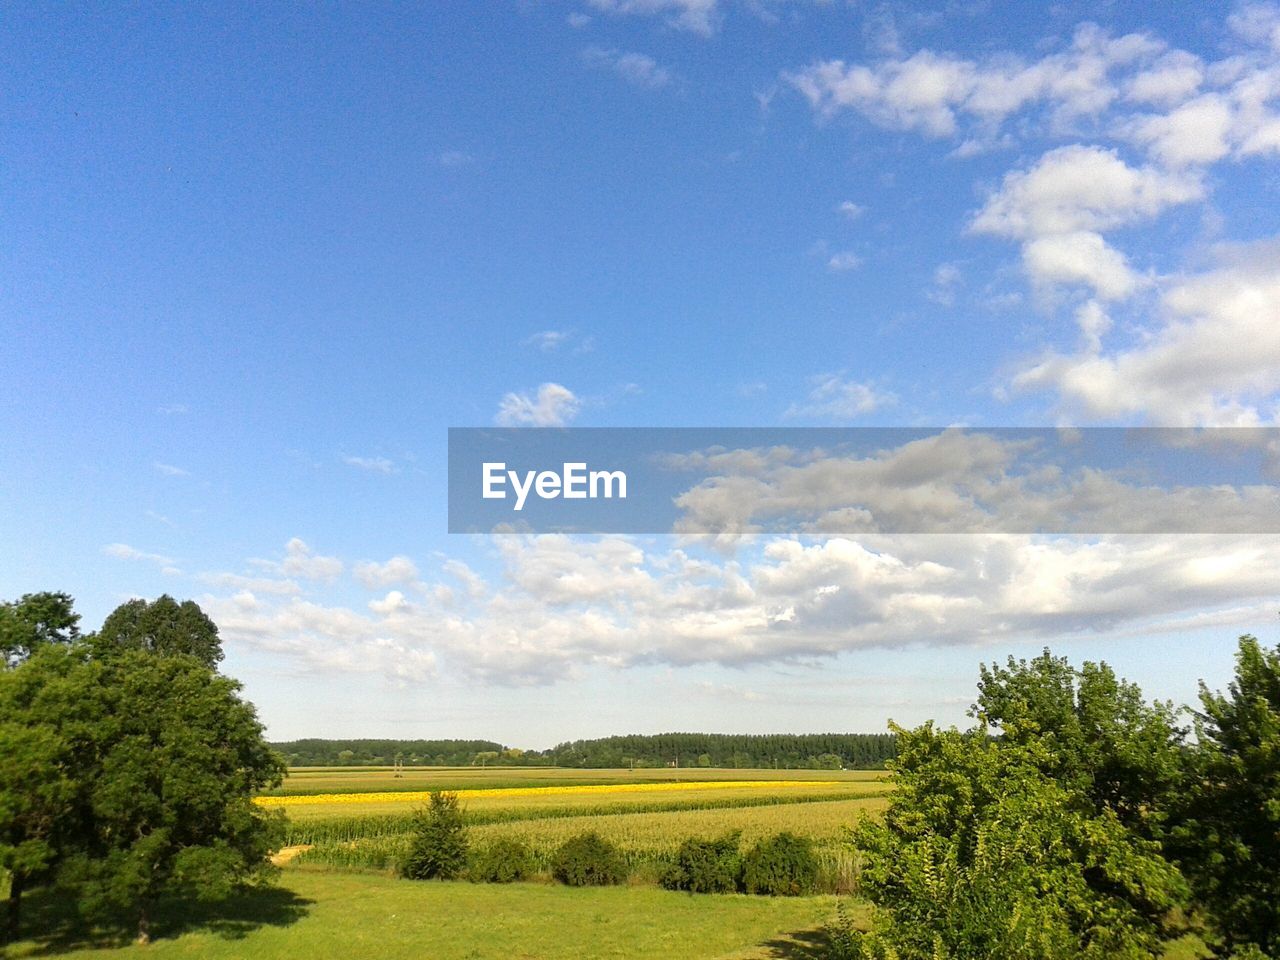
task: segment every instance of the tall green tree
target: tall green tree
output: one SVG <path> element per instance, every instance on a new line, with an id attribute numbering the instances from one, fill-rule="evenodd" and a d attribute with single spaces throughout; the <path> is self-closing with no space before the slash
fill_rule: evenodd
<path id="1" fill-rule="evenodd" d="M 1201 747 L 1183 835 L 1189 852 L 1185 860 L 1199 900 L 1209 908 L 1227 950 L 1244 950 L 1253 944 L 1270 957 L 1280 956 L 1280 646 L 1267 650 L 1252 635 L 1239 638 L 1234 677 L 1226 694 L 1212 692 L 1202 683 L 1197 727 Z"/>
<path id="2" fill-rule="evenodd" d="M 267 856 L 281 840 L 280 820 L 261 811 L 252 800 L 261 789 L 279 784 L 285 771 L 282 759 L 267 746 L 253 706 L 239 698 L 240 685 L 191 656 L 134 649 L 118 653 L 101 663 L 103 678 L 95 694 L 103 718 L 97 732 L 97 755 L 91 772 L 81 781 L 93 831 L 63 870 L 63 879 L 76 887 L 90 911 L 130 915 L 136 923 L 140 942 L 149 939 L 151 908 L 162 894 L 217 899 L 239 884 L 268 873 Z"/>
<path id="3" fill-rule="evenodd" d="M 47 883 L 68 851 L 86 842 L 89 833 L 83 800 L 84 786 L 91 774 L 104 719 L 99 700 L 101 668 L 86 658 L 80 645 L 44 644 L 14 669 L 0 672 L 0 866 L 10 873 L 6 935 L 16 937 L 24 891 L 34 885 Z"/>
<path id="4" fill-rule="evenodd" d="M 73 610 L 73 600 L 68 594 L 60 592 L 27 593 L 16 601 L 0 603 L 0 666 L 14 666 L 28 658 L 34 651 L 45 645 L 71 643 L 79 637 L 78 623 L 80 618 Z"/>
<path id="5" fill-rule="evenodd" d="M 1022 745 L 1036 743 L 1044 745 L 1042 772 L 1088 799 L 1097 814 L 1110 810 L 1124 825 L 1150 840 L 1162 837 L 1183 785 L 1186 729 L 1177 723 L 1177 712 L 1170 702 L 1146 702 L 1138 686 L 1119 678 L 1107 664 L 1086 662 L 1079 668 L 1045 650 L 1038 658 L 980 666 L 979 696 L 970 713 L 1000 736 L 1004 743 Z"/>
<path id="6" fill-rule="evenodd" d="M 985 729 L 936 731 L 930 723 L 913 731 L 897 728 L 899 755 L 892 774 L 897 787 L 882 820 L 865 820 L 856 827 L 855 841 L 863 856 L 862 888 L 878 907 L 876 930 L 868 937 L 844 930 L 851 957 L 896 957 L 902 960 L 1144 960 L 1159 952 L 1163 916 L 1185 898 L 1185 881 L 1163 857 L 1159 845 L 1126 828 L 1111 809 L 1097 810 L 1076 782 L 1047 776 L 1051 746 L 1028 737 L 998 741 Z"/>
<path id="7" fill-rule="evenodd" d="M 191 656 L 210 668 L 215 668 L 223 658 L 217 627 L 195 602 L 188 600 L 180 603 L 166 594 L 151 602 L 139 599 L 129 601 L 116 608 L 106 619 L 100 631 L 88 638 L 97 656 L 107 656 L 126 650 L 141 650 L 159 654 Z"/>

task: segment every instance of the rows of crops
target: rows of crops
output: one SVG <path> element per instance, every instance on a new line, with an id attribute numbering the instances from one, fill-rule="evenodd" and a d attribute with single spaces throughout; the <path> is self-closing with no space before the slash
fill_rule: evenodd
<path id="1" fill-rule="evenodd" d="M 669 783 L 690 781 L 707 782 L 727 780 L 766 780 L 863 782 L 880 780 L 885 774 L 875 771 L 676 768 L 601 769 L 585 770 L 539 767 L 521 768 L 505 767 L 405 768 L 361 768 L 294 768 L 280 787 L 263 792 L 267 796 L 294 796 L 303 795 L 444 790 L 462 792 L 478 789 L 495 789 L 628 783 Z"/>

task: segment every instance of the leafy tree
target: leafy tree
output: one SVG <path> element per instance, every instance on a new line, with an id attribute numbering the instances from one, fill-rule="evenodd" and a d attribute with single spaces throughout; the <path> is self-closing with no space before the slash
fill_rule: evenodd
<path id="1" fill-rule="evenodd" d="M 97 656 L 107 656 L 125 650 L 142 650 L 165 655 L 185 655 L 193 657 L 208 667 L 215 668 L 223 658 L 217 627 L 193 600 L 178 602 L 168 595 L 163 595 L 152 602 L 136 599 L 120 605 L 107 617 L 100 631 L 88 638 Z"/>
<path id="2" fill-rule="evenodd" d="M 1017 745 L 1043 744 L 1043 773 L 1061 783 L 1065 783 L 1088 800 L 1097 814 L 1109 809 L 1125 825 L 1151 840 L 1163 837 L 1170 812 L 1183 787 L 1185 730 L 1176 724 L 1176 710 L 1169 703 L 1146 703 L 1138 686 L 1117 678 L 1110 666 L 1086 662 L 1078 670 L 1046 650 L 1032 661 L 1009 659 L 1006 666 L 980 666 L 979 697 L 971 713 L 984 724 L 997 729 L 1005 743 Z"/>
<path id="3" fill-rule="evenodd" d="M 162 894 L 218 899 L 246 880 L 260 879 L 269 872 L 267 856 L 282 840 L 282 821 L 261 811 L 252 801 L 259 790 L 281 783 L 284 763 L 267 745 L 253 707 L 238 697 L 240 685 L 193 657 L 132 648 L 98 663 L 102 679 L 91 694 L 96 727 L 87 733 L 93 745 L 93 758 L 77 770 L 89 832 L 63 866 L 62 880 L 77 890 L 88 912 L 130 915 L 136 922 L 139 941 L 148 941 L 151 907 Z"/>
<path id="4" fill-rule="evenodd" d="M 968 732 L 936 731 L 930 723 L 912 732 L 896 727 L 899 743 L 894 777 L 897 787 L 882 821 L 863 820 L 854 835 L 864 855 L 862 887 L 880 908 L 877 930 L 868 938 L 848 932 L 847 956 L 896 956 L 903 960 L 982 957 L 997 960 L 1041 960 L 1145 958 L 1157 952 L 1163 936 L 1162 919 L 1185 896 L 1185 881 L 1161 853 L 1159 844 L 1128 830 L 1112 809 L 1098 811 L 1077 780 L 1056 780 L 1044 771 L 1054 763 L 1049 743 L 1016 733 L 1007 740 L 994 740 L 982 726 Z"/>
<path id="5" fill-rule="evenodd" d="M 1214 693 L 1201 683 L 1202 712 L 1196 718 L 1201 749 L 1196 774 L 1200 781 L 1187 795 L 1192 799 L 1182 838 L 1189 850 L 1185 863 L 1200 901 L 1208 907 L 1228 949 L 1244 952 L 1253 944 L 1268 956 L 1280 956 L 1280 647 L 1266 650 L 1252 635 L 1239 638 L 1234 678 L 1226 694 Z"/>
<path id="6" fill-rule="evenodd" d="M 65 644 L 75 641 L 79 636 L 78 624 L 80 617 L 73 611 L 73 600 L 68 594 L 59 592 L 42 592 L 23 595 L 18 601 L 0 603 L 0 664 L 12 667 L 25 660 L 41 646 L 51 644 Z"/>
<path id="7" fill-rule="evenodd" d="M 411 879 L 451 879 L 459 876 L 467 869 L 468 843 L 463 812 L 456 793 L 436 791 L 431 793 L 429 807 L 416 813 L 410 850 L 401 866 L 401 875 Z"/>

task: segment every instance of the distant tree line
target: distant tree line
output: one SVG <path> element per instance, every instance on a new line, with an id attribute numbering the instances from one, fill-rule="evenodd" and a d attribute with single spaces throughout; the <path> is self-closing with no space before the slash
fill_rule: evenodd
<path id="1" fill-rule="evenodd" d="M 306 738 L 297 740 L 272 743 L 272 747 L 286 759 L 290 766 L 385 766 L 400 762 L 407 766 L 452 766 L 512 764 L 522 762 L 522 751 L 508 749 L 497 742 L 482 740 L 455 740 L 331 739 Z"/>
<path id="2" fill-rule="evenodd" d="M 891 734 L 772 734 L 756 735 L 668 733 L 655 735 L 627 735 L 562 743 L 545 753 L 558 766 L 589 768 L 636 766 L 808 769 L 881 769 L 896 753 L 896 738 Z"/>
<path id="3" fill-rule="evenodd" d="M 472 740 L 302 739 L 271 744 L 293 766 L 380 766 L 401 763 L 407 766 L 556 766 L 591 769 L 633 767 L 827 769 L 880 769 L 895 755 L 896 739 L 892 734 L 787 734 L 753 735 L 672 733 L 653 735 L 630 735 L 566 742 L 544 751 L 527 751 L 490 741 Z"/>

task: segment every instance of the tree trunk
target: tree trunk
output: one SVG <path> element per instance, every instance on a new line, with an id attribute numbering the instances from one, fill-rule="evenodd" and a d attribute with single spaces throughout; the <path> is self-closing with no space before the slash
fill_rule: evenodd
<path id="1" fill-rule="evenodd" d="M 10 876 L 10 885 L 7 903 L 7 917 L 5 931 L 4 942 L 16 941 L 19 933 L 21 898 L 25 886 L 26 876 L 22 871 L 13 871 Z"/>
<path id="2" fill-rule="evenodd" d="M 147 904 L 144 903 L 139 910 L 139 916 L 136 943 L 140 945 L 146 945 L 150 943 L 150 925 Z"/>

